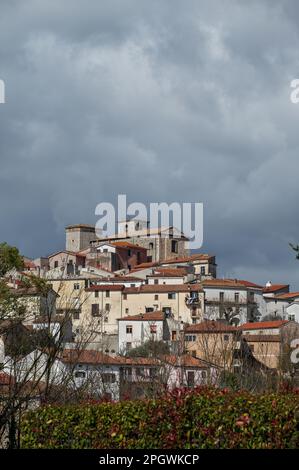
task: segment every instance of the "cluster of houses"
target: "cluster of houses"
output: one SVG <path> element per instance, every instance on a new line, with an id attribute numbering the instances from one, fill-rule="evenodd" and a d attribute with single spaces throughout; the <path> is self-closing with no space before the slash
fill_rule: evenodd
<path id="1" fill-rule="evenodd" d="M 5 281 L 20 303 L 24 305 L 29 313 L 23 321 L 24 334 L 40 333 L 46 330 L 63 346 L 53 361 L 51 376 L 56 386 L 65 380 L 66 375 L 71 377 L 72 386 L 80 387 L 88 382 L 93 390 L 117 400 L 127 396 L 141 396 L 145 389 L 159 383 L 169 387 L 198 385 L 216 382 L 225 369 L 231 372 L 255 370 L 262 374 L 279 371 L 290 355 L 288 346 L 292 338 L 299 337 L 299 292 L 290 292 L 289 285 L 268 283 L 264 286 L 246 280 L 217 278 L 216 256 L 202 253 L 189 254 L 187 237 L 174 227 L 151 229 L 146 221 L 132 220 L 121 222 L 116 236 L 96 238 L 95 227 L 88 225 L 73 225 L 66 228 L 66 250 L 33 260 L 25 258 L 23 272 L 12 271 L 7 274 Z M 41 371 L 48 360 L 48 352 L 39 347 L 18 358 L 20 381 L 29 371 L 28 380 L 34 380 L 36 372 L 32 365 L 35 361 Z M 3 382 L 11 372 L 13 360 L 6 350 L 7 337 L 4 326 L 0 324 L 0 360 Z M 27 285 L 32 278 L 41 278 L 47 281 L 49 289 L 41 290 Z M 160 352 L 143 346 L 154 344 L 162 346 Z"/>

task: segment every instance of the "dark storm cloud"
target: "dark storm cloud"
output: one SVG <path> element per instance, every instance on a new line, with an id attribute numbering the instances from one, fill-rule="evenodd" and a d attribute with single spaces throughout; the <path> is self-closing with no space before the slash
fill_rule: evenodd
<path id="1" fill-rule="evenodd" d="M 299 9 L 296 1 L 188 1 L 88 1 L 29 0 L 25 2 L 2 0 L 0 10 L 0 77 L 6 81 L 6 104 L 0 106 L 0 215 L 0 239 L 16 244 L 28 255 L 47 254 L 63 245 L 63 228 L 67 223 L 96 221 L 93 210 L 100 201 L 116 201 L 117 194 L 126 192 L 129 201 L 203 201 L 205 209 L 204 250 L 216 253 L 221 274 L 261 281 L 288 281 L 299 287 L 297 264 L 287 244 L 298 239 L 298 141 L 299 107 L 290 103 L 290 80 L 299 76 Z"/>

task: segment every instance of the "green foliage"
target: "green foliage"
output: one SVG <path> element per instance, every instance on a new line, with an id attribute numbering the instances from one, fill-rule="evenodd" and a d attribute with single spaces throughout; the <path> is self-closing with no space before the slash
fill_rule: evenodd
<path id="1" fill-rule="evenodd" d="M 23 269 L 24 265 L 23 259 L 19 252 L 19 250 L 15 247 L 13 247 L 4 242 L 5 243 L 0 243 L 0 276 L 4 276 L 7 272 L 13 268 L 15 268 L 19 270 Z"/>
<path id="2" fill-rule="evenodd" d="M 169 354 L 169 346 L 163 341 L 158 341 L 151 340 L 147 341 L 143 344 L 139 346 L 128 351 L 126 355 L 129 357 L 157 357 Z"/>
<path id="3" fill-rule="evenodd" d="M 187 389 L 174 391 L 156 400 L 145 400 L 57 407 L 45 406 L 27 414 L 22 424 L 21 435 L 21 444 L 23 448 L 55 448 L 148 449 L 178 449 L 231 448 L 257 448 L 261 449 L 286 448 L 297 448 L 299 444 L 299 395 L 294 392 L 286 392 L 279 394 L 252 395 L 246 392 L 233 392 L 226 389 L 198 388 L 194 390 Z"/>

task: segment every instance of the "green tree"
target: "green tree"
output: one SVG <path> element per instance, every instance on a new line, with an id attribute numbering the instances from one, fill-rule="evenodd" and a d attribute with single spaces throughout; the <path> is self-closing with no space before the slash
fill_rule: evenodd
<path id="1" fill-rule="evenodd" d="M 23 269 L 24 265 L 24 262 L 22 257 L 20 254 L 18 249 L 9 245 L 5 242 L 0 244 L 0 276 L 4 276 L 9 270 L 15 268 L 19 270 Z"/>

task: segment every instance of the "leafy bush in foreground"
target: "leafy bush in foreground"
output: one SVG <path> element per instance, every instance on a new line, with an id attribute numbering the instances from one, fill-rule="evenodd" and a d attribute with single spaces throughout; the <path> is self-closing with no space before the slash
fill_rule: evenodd
<path id="1" fill-rule="evenodd" d="M 235 392 L 210 388 L 198 388 L 193 390 L 176 390 L 157 400 L 128 401 L 116 403 L 88 404 L 73 406 L 54 407 L 46 406 L 27 414 L 22 424 L 21 444 L 23 448 L 89 448 L 124 449 L 221 448 L 299 448 L 299 395 L 293 392 L 277 394 L 251 395 L 246 392 Z"/>

